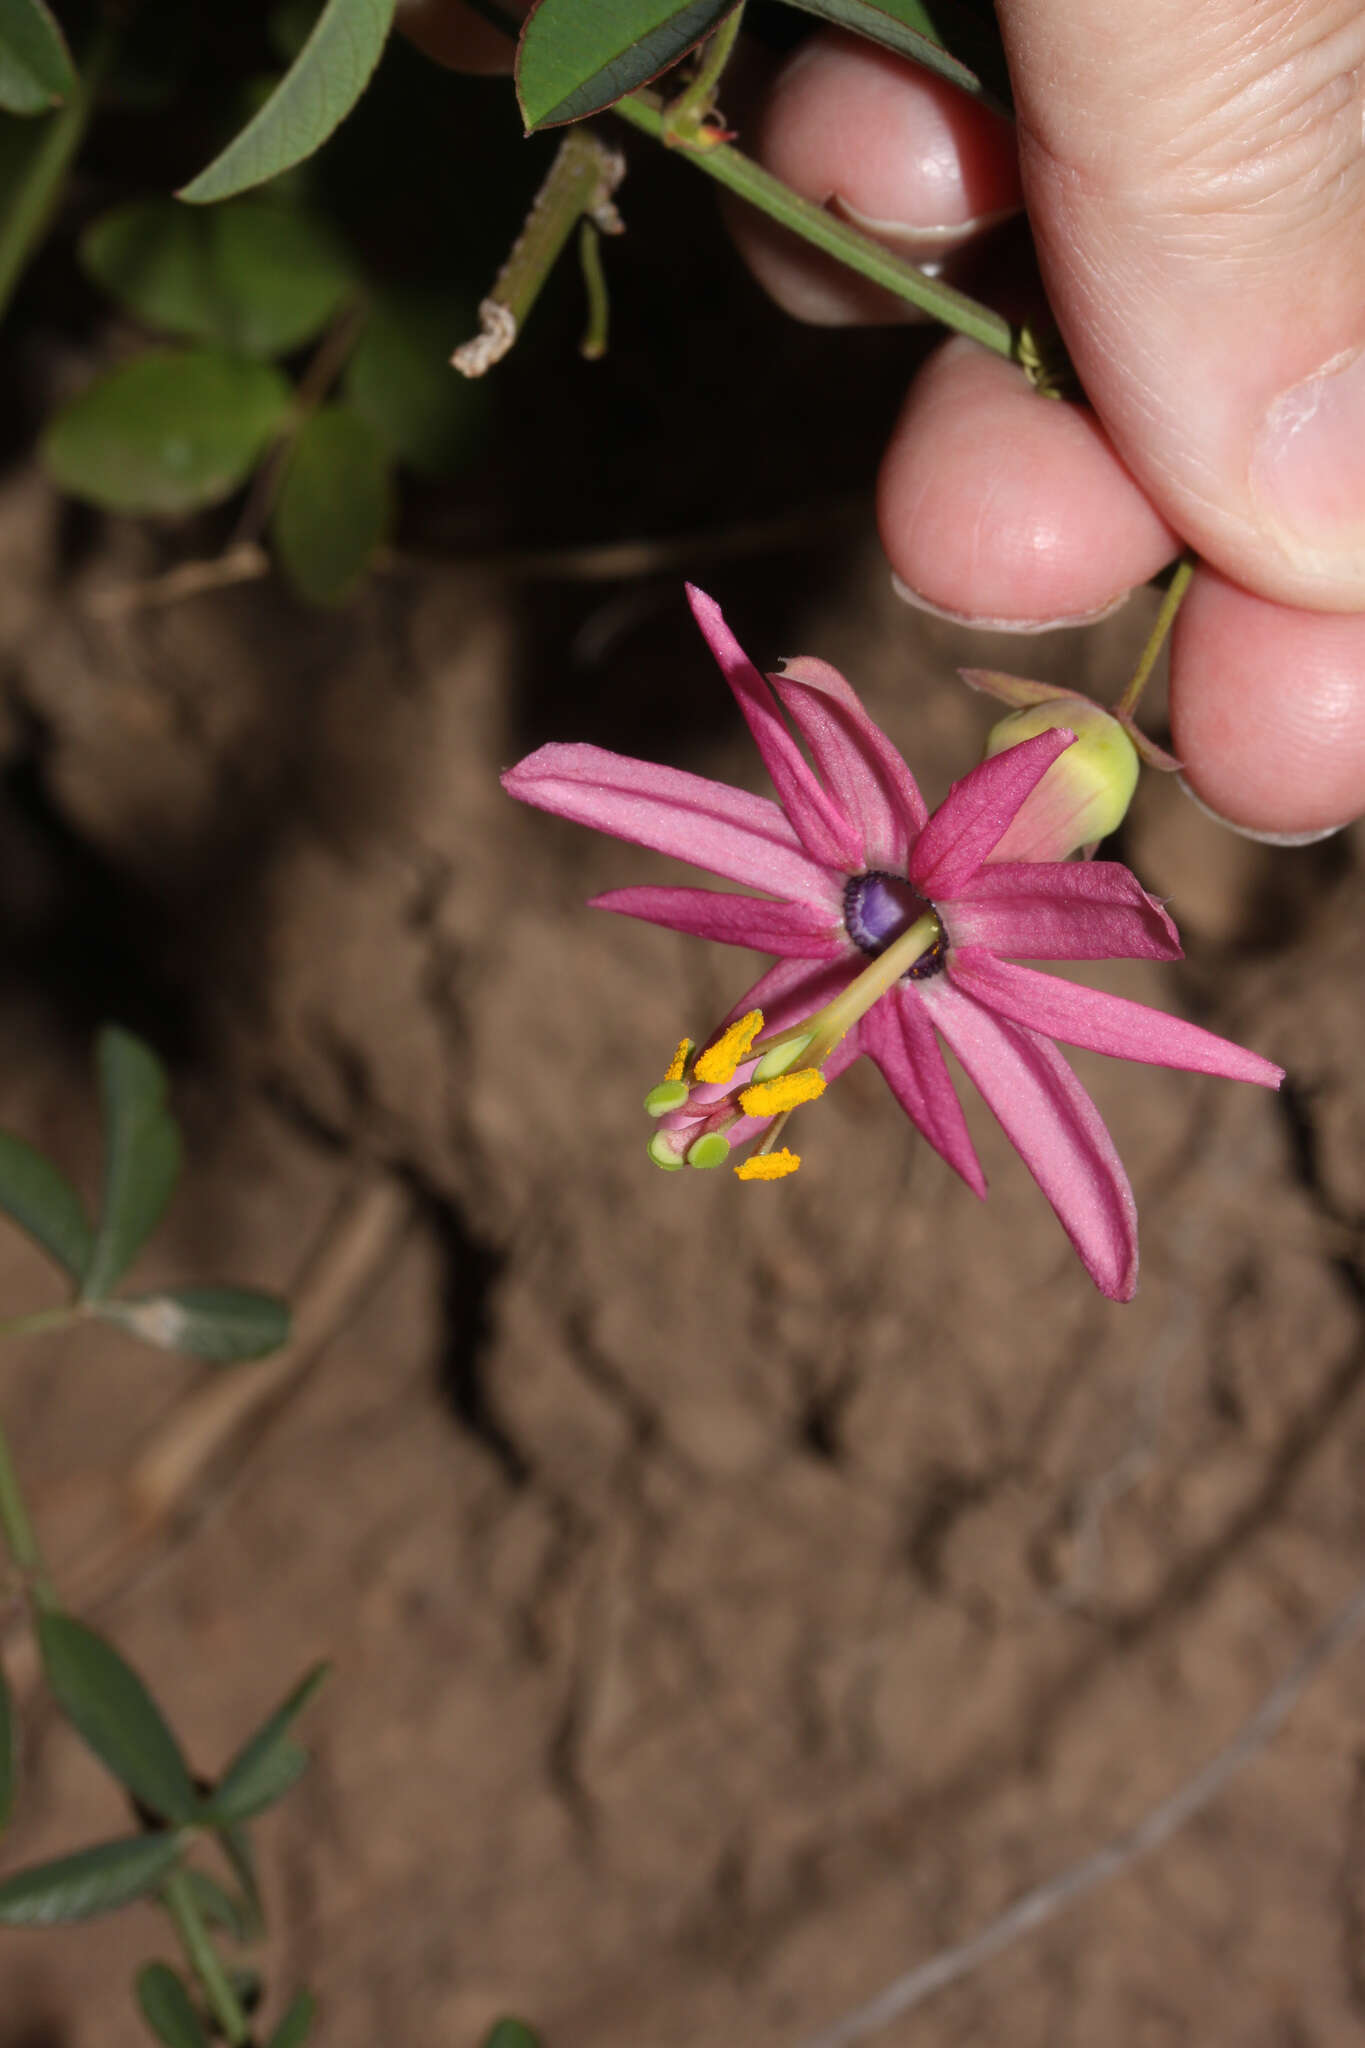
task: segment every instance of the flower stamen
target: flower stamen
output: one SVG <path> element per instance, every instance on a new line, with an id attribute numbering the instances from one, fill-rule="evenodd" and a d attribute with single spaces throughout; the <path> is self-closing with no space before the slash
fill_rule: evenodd
<path id="1" fill-rule="evenodd" d="M 694 1041 L 685 1036 L 680 1042 L 663 1078 L 665 1083 L 675 1083 L 684 1080 L 687 1064 L 694 1048 Z"/>
<path id="2" fill-rule="evenodd" d="M 814 1067 L 805 1067 L 775 1078 L 760 1080 L 742 1090 L 739 1097 L 740 1107 L 746 1115 L 764 1117 L 774 1116 L 816 1099 L 823 1093 L 826 1086 L 825 1077 Z"/>
<path id="3" fill-rule="evenodd" d="M 748 1055 L 763 1026 L 763 1013 L 754 1009 L 728 1026 L 717 1040 L 697 1057 L 694 1067 L 695 1078 L 703 1083 L 724 1085 L 732 1079 L 738 1066 Z"/>
<path id="4" fill-rule="evenodd" d="M 736 1176 L 745 1181 L 769 1181 L 783 1178 L 797 1171 L 801 1163 L 800 1156 L 792 1153 L 787 1147 L 775 1152 L 754 1154 L 735 1167 Z"/>

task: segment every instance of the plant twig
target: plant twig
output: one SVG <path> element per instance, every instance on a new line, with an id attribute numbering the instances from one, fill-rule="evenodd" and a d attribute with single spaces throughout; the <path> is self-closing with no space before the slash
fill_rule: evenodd
<path id="1" fill-rule="evenodd" d="M 975 1935 L 914 1966 L 875 1997 L 803 2042 L 800 2048 L 849 2048 L 922 2004 L 935 1993 L 973 1973 L 1024 1936 L 1045 1925 L 1082 1898 L 1161 1847 L 1218 1797 L 1230 1780 L 1268 1748 L 1305 1690 L 1327 1663 L 1353 1641 L 1365 1626 L 1365 1581 L 1361 1582 L 1346 1603 L 1309 1643 L 1224 1748 L 1165 1800 L 1095 1853 L 1025 1893 Z"/>
<path id="2" fill-rule="evenodd" d="M 481 376 L 510 351 L 552 268 L 577 222 L 585 217 L 606 233 L 620 232 L 622 226 L 611 197 L 626 171 L 623 155 L 602 142 L 589 128 L 579 126 L 569 129 L 534 200 L 522 230 L 489 292 L 479 305 L 480 332 L 453 351 L 451 365 L 469 379 Z"/>
<path id="3" fill-rule="evenodd" d="M 122 619 L 141 610 L 169 606 L 213 590 L 258 580 L 270 572 L 271 562 L 265 550 L 255 541 L 230 546 L 221 556 L 184 562 L 161 574 L 129 584 L 96 589 L 86 601 L 91 616 L 109 620 Z"/>

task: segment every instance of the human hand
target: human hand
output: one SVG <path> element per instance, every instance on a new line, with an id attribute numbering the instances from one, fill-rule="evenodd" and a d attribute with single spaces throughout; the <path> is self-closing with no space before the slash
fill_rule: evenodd
<path id="1" fill-rule="evenodd" d="M 878 492 L 882 539 L 896 575 L 924 602 L 967 618 L 1029 629 L 1100 613 L 1189 542 L 1205 558 L 1178 619 L 1171 652 L 1173 738 L 1194 791 L 1225 818 L 1266 835 L 1318 835 L 1365 809 L 1365 149 L 1362 140 L 1365 17 L 1353 0 L 1312 0 L 1298 7 L 1220 0 L 1124 11 L 1103 0 L 999 0 L 1019 112 L 1017 169 L 1001 154 L 1001 125 L 938 81 L 853 38 L 822 34 L 803 46 L 773 81 L 748 146 L 785 181 L 911 253 L 933 227 L 948 245 L 1022 193 L 1050 303 L 1094 410 L 1037 396 L 1013 367 L 959 338 L 947 342 L 917 379 L 887 446 Z M 862 312 L 843 273 L 750 215 L 736 228 L 762 281 L 798 317 L 841 321 Z"/>

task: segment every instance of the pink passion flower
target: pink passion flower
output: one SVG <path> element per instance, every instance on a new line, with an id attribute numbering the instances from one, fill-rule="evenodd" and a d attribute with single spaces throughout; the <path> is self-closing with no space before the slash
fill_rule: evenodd
<path id="1" fill-rule="evenodd" d="M 1255 1054 L 1167 1013 L 1015 964 L 1020 959 L 1180 958 L 1171 918 L 1119 862 L 993 858 L 1055 762 L 1075 743 L 1071 730 L 1047 730 L 992 757 L 962 779 L 930 817 L 911 772 L 840 674 L 820 660 L 799 657 L 766 681 L 742 652 L 712 599 L 689 588 L 692 611 L 755 737 L 779 801 L 584 744 L 546 744 L 502 777 L 516 799 L 688 862 L 762 895 L 651 885 L 609 891 L 593 905 L 698 936 L 779 956 L 700 1051 L 687 1039 L 645 1105 L 657 1122 L 649 1154 L 663 1168 L 718 1166 L 756 1138 L 758 1145 L 735 1169 L 742 1179 L 779 1179 L 800 1163 L 778 1140 L 794 1108 L 813 1100 L 862 1053 L 874 1060 L 915 1127 L 979 1197 L 987 1187 L 941 1047 L 946 1044 L 980 1092 L 1049 1201 L 1096 1285 L 1115 1301 L 1133 1297 L 1138 1264 L 1135 1204 L 1127 1177 L 1099 1113 L 1052 1040 L 1119 1057 L 1278 1087 L 1283 1070 Z"/>

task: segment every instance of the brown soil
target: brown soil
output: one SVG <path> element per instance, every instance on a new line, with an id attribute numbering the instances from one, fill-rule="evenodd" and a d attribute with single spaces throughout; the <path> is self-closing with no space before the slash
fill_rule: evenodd
<path id="1" fill-rule="evenodd" d="M 0 895 L 15 964 L 0 1003 L 0 1117 L 93 1176 L 87 1027 L 112 1010 L 163 1045 L 173 1065 L 192 1166 L 146 1273 L 289 1287 L 357 1180 L 401 1182 L 410 1219 L 398 1249 L 292 1396 L 90 1606 L 153 1683 L 206 1771 L 316 1655 L 338 1667 L 309 1720 L 315 1768 L 261 1833 L 273 1985 L 315 1984 L 327 2048 L 473 2043 L 497 2011 L 525 2012 L 553 2048 L 788 2048 L 1132 1823 L 1221 1747 L 1360 1575 L 1365 1414 L 1365 1103 L 1356 1036 L 1365 981 L 1360 843 L 1275 855 L 1222 835 L 1168 786 L 1145 787 L 1125 850 L 1182 921 L 1191 957 L 1181 968 L 1088 970 L 1085 977 L 1199 1017 L 1288 1065 L 1287 1097 L 1080 1059 L 1130 1169 L 1143 1217 L 1144 1281 L 1131 1308 L 1100 1300 L 990 1118 L 969 1112 L 993 1189 L 982 1208 L 912 1136 L 873 1071 L 854 1070 L 809 1124 L 801 1177 L 771 1190 L 647 1169 L 638 1104 L 683 1029 L 703 1032 L 743 986 L 744 964 L 698 944 L 587 913 L 585 896 L 663 867 L 505 801 L 495 770 L 545 737 L 585 737 L 753 783 L 757 769 L 668 573 L 603 589 L 436 570 L 388 576 L 345 618 L 310 618 L 259 586 L 107 621 L 89 600 L 157 565 L 152 542 L 121 530 L 58 581 L 46 494 L 21 480 L 0 504 L 0 650 L 14 705 Z M 885 2031 L 896 2047 L 1347 2043 L 1365 2016 L 1365 1809 L 1359 1654 L 1324 1668 L 1267 1752 L 1167 1846 Z M 756 655 L 812 650 L 846 667 L 936 797 L 973 760 L 988 713 L 949 679 L 955 662 L 1020 656 L 918 619 L 893 601 L 869 537 L 841 551 L 684 564 L 715 590 Z M 195 1370 L 114 1340 L 10 1348 L 0 1394 L 44 1531 L 75 1572 L 139 1448 L 200 1383 Z M 132 2048 L 131 1970 L 170 1938 L 148 1909 L 76 1929 L 2 1939 L 2 2048 Z M 25 1683 L 25 1784 L 6 1869 L 121 1827 L 117 1797 Z M 1146 627 L 1139 605 L 1104 633 L 1029 644 L 1034 672 L 1111 681 Z M 3 1302 L 48 1299 L 41 1263 L 4 1236 Z"/>

